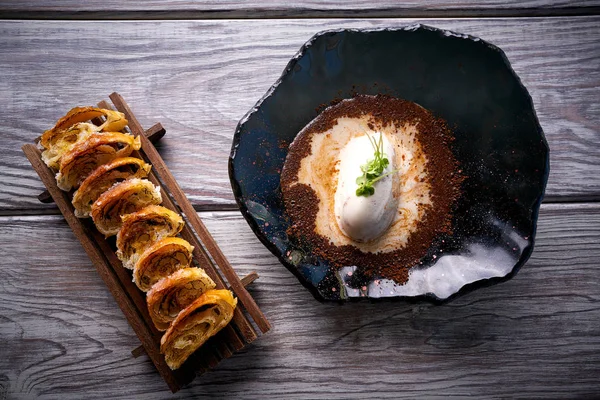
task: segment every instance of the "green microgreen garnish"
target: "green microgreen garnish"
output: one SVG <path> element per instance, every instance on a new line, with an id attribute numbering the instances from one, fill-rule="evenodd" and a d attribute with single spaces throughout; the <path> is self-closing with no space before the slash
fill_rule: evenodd
<path id="1" fill-rule="evenodd" d="M 383 172 L 389 164 L 389 161 L 386 155 L 383 151 L 383 140 L 381 132 L 378 140 L 372 138 L 368 133 L 366 134 L 374 150 L 374 159 L 369 160 L 366 164 L 361 165 L 360 168 L 363 174 L 356 179 L 357 186 L 356 193 L 357 196 L 363 196 L 367 197 L 373 195 L 375 192 L 374 184 L 381 179 L 397 171 L 393 171 L 383 174 Z"/>

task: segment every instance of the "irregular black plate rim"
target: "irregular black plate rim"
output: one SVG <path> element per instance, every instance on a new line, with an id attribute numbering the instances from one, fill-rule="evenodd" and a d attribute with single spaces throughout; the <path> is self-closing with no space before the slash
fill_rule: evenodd
<path id="1" fill-rule="evenodd" d="M 531 244 L 522 254 L 509 273 L 504 276 L 481 279 L 463 286 L 455 293 L 447 298 L 441 299 L 432 293 L 426 293 L 415 296 L 371 297 L 351 297 L 338 300 L 336 302 L 361 301 L 367 299 L 373 302 L 388 301 L 399 301 L 418 302 L 423 300 L 438 304 L 445 303 L 474 290 L 511 280 L 530 257 L 536 244 L 537 225 L 541 203 L 544 197 L 550 170 L 550 151 L 549 146 L 535 109 L 532 97 L 513 68 L 504 51 L 495 45 L 475 36 L 437 28 L 422 24 L 414 24 L 403 27 L 383 28 L 344 28 L 325 30 L 318 32 L 302 45 L 298 52 L 292 57 L 277 80 L 247 113 L 242 118 L 237 125 L 234 135 L 228 163 L 228 173 L 234 196 L 241 213 L 253 232 L 262 243 L 298 280 L 316 299 L 322 302 L 329 302 L 336 301 L 323 298 L 315 286 L 309 284 L 295 267 L 289 263 L 276 247 L 261 231 L 256 221 L 250 214 L 246 205 L 242 200 L 242 191 L 239 183 L 234 177 L 234 163 L 242 128 L 251 116 L 258 111 L 263 102 L 272 95 L 288 73 L 292 71 L 298 61 L 318 38 L 327 35 L 345 32 L 351 32 L 368 33 L 386 31 L 392 32 L 426 30 L 437 33 L 443 37 L 451 36 L 480 43 L 500 54 L 506 66 L 526 95 L 535 119 L 536 126 L 546 153 L 545 168 L 543 176 L 542 189 L 532 208 L 533 229 L 530 236 Z"/>

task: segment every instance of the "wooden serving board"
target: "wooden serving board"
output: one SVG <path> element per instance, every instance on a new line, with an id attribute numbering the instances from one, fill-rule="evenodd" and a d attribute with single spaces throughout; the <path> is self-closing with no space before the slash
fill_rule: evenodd
<path id="1" fill-rule="evenodd" d="M 177 370 L 173 371 L 168 367 L 160 350 L 161 332 L 156 329 L 149 316 L 144 292 L 140 291 L 132 281 L 131 273 L 122 266 L 115 253 L 115 248 L 94 226 L 90 219 L 80 219 L 75 216 L 71 200 L 72 194 L 60 190 L 56 184 L 55 173 L 45 165 L 41 158 L 41 151 L 33 144 L 24 144 L 22 149 L 48 190 L 46 194 L 39 195 L 40 201 L 54 201 L 91 260 L 143 345 L 133 350 L 133 357 L 146 352 L 173 393 L 194 379 L 197 374 L 202 374 L 254 341 L 259 336 L 253 322 L 263 334 L 270 330 L 270 324 L 244 286 L 258 277 L 255 273 L 241 280 L 237 275 L 177 183 L 152 143 L 151 138 L 157 140 L 165 133 L 159 123 L 145 132 L 124 100 L 118 93 L 112 93 L 109 97 L 117 110 L 123 112 L 128 120 L 128 127 L 132 134 L 141 138 L 142 148 L 131 155 L 140 158 L 153 166 L 148 179 L 160 188 L 164 206 L 184 216 L 185 225 L 180 235 L 194 246 L 193 261 L 215 281 L 217 289 L 230 288 L 239 300 L 231 323 L 208 341 Z M 114 108 L 103 100 L 98 105 L 103 108 Z"/>

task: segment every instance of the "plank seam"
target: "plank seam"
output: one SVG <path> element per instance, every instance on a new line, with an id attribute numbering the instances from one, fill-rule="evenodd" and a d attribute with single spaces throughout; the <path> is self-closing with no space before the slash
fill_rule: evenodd
<path id="1" fill-rule="evenodd" d="M 226 19 L 231 20 L 272 19 L 357 19 L 380 18 L 386 19 L 411 18 L 514 18 L 593 16 L 600 15 L 600 6 L 588 6 L 584 7 L 528 8 L 486 9 L 452 8 L 435 10 L 395 8 L 352 10 L 325 10 L 300 8 L 296 9 L 275 9 L 265 8 L 237 10 L 132 10 L 114 11 L 96 10 L 74 11 L 18 10 L 0 10 L 0 20 L 197 20 L 201 19 L 210 20 Z"/>
<path id="2" fill-rule="evenodd" d="M 29 217 L 52 216 L 57 216 L 62 215 L 57 208 L 47 209 L 29 209 L 7 210 L 0 210 L 0 217 Z M 600 206 L 600 199 L 594 199 L 596 200 L 570 201 L 546 201 L 542 202 L 542 207 L 550 207 L 554 208 L 563 206 L 586 207 L 594 208 L 595 207 Z M 202 206 L 194 206 L 195 212 L 239 212 L 239 208 L 234 204 L 229 205 L 223 205 L 227 207 L 215 207 L 200 205 Z"/>
<path id="3" fill-rule="evenodd" d="M 0 210 L 0 217 L 4 216 L 8 217 L 15 216 L 34 216 L 57 215 L 61 215 L 60 211 L 55 207 L 42 209 L 27 208 L 21 209 L 16 209 Z M 546 206 L 557 205 L 596 205 L 600 204 L 600 197 L 591 197 L 589 198 L 566 199 L 557 198 L 553 198 L 549 201 L 543 201 L 542 205 Z M 197 212 L 218 212 L 239 211 L 238 205 L 234 204 L 210 205 L 204 205 L 193 205 L 194 210 Z"/>

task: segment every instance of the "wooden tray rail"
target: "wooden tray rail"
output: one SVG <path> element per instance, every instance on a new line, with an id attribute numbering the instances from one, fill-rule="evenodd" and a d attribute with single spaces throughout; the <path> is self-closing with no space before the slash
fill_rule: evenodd
<path id="1" fill-rule="evenodd" d="M 145 132 L 124 100 L 118 93 L 112 93 L 109 97 L 117 110 L 126 114 L 129 129 L 133 135 L 139 136 L 143 147 L 131 156 L 140 157 L 153 166 L 148 179 L 160 188 L 164 206 L 183 215 L 186 223 L 180 235 L 194 246 L 194 262 L 206 271 L 220 289 L 229 288 L 234 292 L 239 301 L 231 323 L 212 338 L 187 360 L 180 369 L 173 371 L 166 365 L 164 357 L 160 352 L 160 340 L 163 333 L 157 330 L 149 316 L 145 296 L 132 281 L 131 273 L 123 267 L 110 243 L 95 228 L 91 220 L 76 218 L 71 201 L 71 195 L 57 188 L 54 172 L 43 163 L 40 150 L 33 144 L 24 144 L 22 149 L 48 190 L 37 197 L 44 203 L 54 201 L 83 247 L 143 345 L 131 351 L 135 358 L 145 352 L 149 357 L 173 393 L 192 380 L 196 374 L 201 374 L 214 367 L 223 359 L 242 349 L 257 338 L 258 334 L 244 311 L 249 315 L 263 334 L 270 330 L 270 324 L 245 287 L 259 276 L 255 272 L 240 280 L 177 183 L 152 143 L 166 134 L 164 128 L 158 123 Z M 103 101 L 98 104 L 101 108 L 113 109 L 109 103 Z"/>

